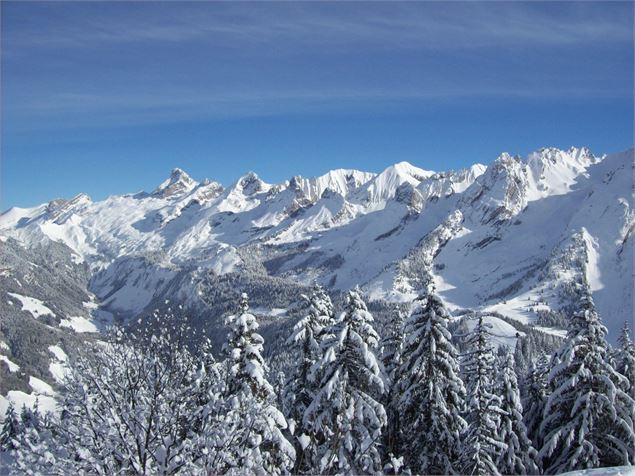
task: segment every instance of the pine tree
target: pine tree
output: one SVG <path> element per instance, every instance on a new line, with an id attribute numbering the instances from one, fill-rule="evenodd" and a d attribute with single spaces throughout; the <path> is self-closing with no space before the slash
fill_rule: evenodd
<path id="1" fill-rule="evenodd" d="M 240 407 L 233 405 L 233 401 L 226 399 L 227 391 L 227 367 L 224 362 L 215 362 L 209 354 L 203 358 L 204 362 L 200 369 L 196 380 L 197 384 L 193 390 L 195 395 L 195 407 L 190 418 L 197 423 L 191 438 L 191 442 L 193 449 L 193 458 L 185 472 L 207 474 L 221 474 L 230 473 L 234 468 L 239 468 L 241 453 L 234 450 L 243 434 Z M 210 350 L 205 346 L 203 351 Z"/>
<path id="2" fill-rule="evenodd" d="M 37 398 L 32 409 L 23 405 L 21 413 L 19 426 L 20 430 L 15 437 L 11 440 L 13 463 L 15 474 L 32 474 L 51 473 L 50 468 L 54 467 L 56 461 L 53 449 L 57 447 L 53 443 L 50 421 L 47 415 L 42 416 L 39 410 L 39 402 Z"/>
<path id="3" fill-rule="evenodd" d="M 628 387 L 627 393 L 635 400 L 635 345 L 631 339 L 631 334 L 629 326 L 627 322 L 625 322 L 618 340 L 618 346 L 616 350 L 614 358 L 615 364 L 615 369 L 627 379 Z"/>
<path id="4" fill-rule="evenodd" d="M 228 373 L 227 378 L 227 400 L 238 416 L 240 428 L 237 432 L 236 444 L 230 450 L 234 451 L 239 470 L 246 472 L 258 472 L 263 471 L 267 474 L 279 474 L 289 471 L 295 459 L 295 450 L 281 432 L 288 427 L 284 415 L 274 406 L 275 396 L 272 386 L 265 377 L 266 365 L 262 356 L 263 339 L 257 332 L 259 326 L 254 315 L 249 313 L 248 296 L 243 293 L 240 300 L 238 313 L 228 317 L 227 322 L 230 328 L 227 342 L 224 348 L 227 358 Z"/>
<path id="5" fill-rule="evenodd" d="M 515 362 L 517 375 L 524 375 L 528 372 L 530 365 L 529 352 L 528 345 L 529 343 L 526 338 L 523 338 L 517 331 L 516 336 L 516 344 L 514 350 L 514 360 Z"/>
<path id="6" fill-rule="evenodd" d="M 399 376 L 395 393 L 397 410 L 401 420 L 402 452 L 406 455 L 409 466 L 417 473 L 428 474 L 451 474 L 459 472 L 457 464 L 460 451 L 460 438 L 467 425 L 462 416 L 465 394 L 465 388 L 458 374 L 457 352 L 451 342 L 451 336 L 447 326 L 449 315 L 438 296 L 431 292 L 418 298 L 406 323 L 402 355 L 403 363 L 397 372 Z"/>
<path id="7" fill-rule="evenodd" d="M 500 453 L 497 462 L 497 467 L 501 474 L 514 474 L 518 475 L 539 474 L 539 470 L 536 463 L 537 453 L 527 435 L 527 431 L 523 419 L 523 409 L 520 398 L 520 394 L 513 356 L 507 347 L 500 347 L 505 350 L 500 360 L 501 366 L 498 375 L 497 393 L 502 397 L 501 407 L 503 411 L 500 416 L 499 431 L 498 438 L 507 444 L 506 450 Z"/>
<path id="8" fill-rule="evenodd" d="M 540 432 L 540 427 L 542 423 L 543 415 L 548 395 L 547 380 L 549 362 L 546 355 L 542 354 L 537 363 L 531 363 L 525 382 L 526 394 L 522 402 L 524 413 L 523 419 L 527 429 L 527 435 L 534 447 L 539 448 L 542 446 L 542 436 Z"/>
<path id="9" fill-rule="evenodd" d="M 617 372 L 609 363 L 606 336 L 607 332 L 595 310 L 591 296 L 587 294 L 582 299 L 580 312 L 574 315 L 568 337 L 554 358 L 548 379 L 551 392 L 546 403 L 541 431 L 544 436 L 544 443 L 540 451 L 544 470 L 548 473 L 556 473 L 588 468 L 631 464 L 635 445 L 635 434 L 633 430 L 633 421 L 635 402 L 624 390 L 627 386 L 626 378 Z"/>
<path id="10" fill-rule="evenodd" d="M 381 357 L 386 377 L 385 385 L 387 389 L 385 393 L 384 403 L 387 413 L 387 423 L 384 440 L 387 452 L 394 454 L 399 454 L 398 440 L 400 432 L 400 417 L 395 396 L 397 387 L 396 382 L 399 368 L 402 364 L 402 357 L 403 339 L 405 315 L 400 307 L 396 306 L 391 314 L 392 318 L 387 328 L 386 335 L 382 341 L 381 350 L 382 348 Z"/>
<path id="11" fill-rule="evenodd" d="M 10 403 L 5 413 L 3 426 L 0 435 L 0 450 L 7 451 L 14 449 L 14 440 L 17 438 L 21 431 L 21 426 L 19 418 L 12 403 Z"/>
<path id="12" fill-rule="evenodd" d="M 391 320 L 387 326 L 385 338 L 382 339 L 381 346 L 381 357 L 386 375 L 390 380 L 395 381 L 395 373 L 402 363 L 402 354 L 404 335 L 405 313 L 399 306 L 395 306 L 391 315 Z"/>
<path id="13" fill-rule="evenodd" d="M 314 429 L 324 435 L 324 440 L 317 448 L 319 466 L 313 468 L 313 472 L 322 474 L 341 473 L 368 474 L 380 471 L 382 467 L 379 451 L 382 429 L 386 424 L 386 415 L 384 407 L 378 400 L 384 392 L 384 380 L 375 354 L 380 340 L 372 325 L 373 318 L 357 289 L 348 293 L 346 311 L 329 330 L 330 335 L 324 343 L 324 354 L 322 360 L 314 365 L 312 372 L 320 375 L 320 388 L 304 417 Z"/>
<path id="14" fill-rule="evenodd" d="M 467 405 L 466 420 L 468 425 L 463 438 L 463 449 L 460 460 L 461 473 L 469 475 L 500 475 L 496 465 L 497 455 L 507 450 L 507 445 L 499 439 L 500 419 L 502 413 L 500 396 L 496 395 L 493 379 L 494 369 L 494 356 L 487 329 L 488 325 L 483 322 L 483 317 L 479 316 L 476 325 L 467 342 L 467 351 L 464 358 L 463 369 L 467 390 Z"/>
<path id="15" fill-rule="evenodd" d="M 327 335 L 325 330 L 333 321 L 333 307 L 329 297 L 320 286 L 316 284 L 309 297 L 303 296 L 307 304 L 307 314 L 293 327 L 293 333 L 286 343 L 290 348 L 291 353 L 298 363 L 293 369 L 286 383 L 284 390 L 284 400 L 288 418 L 296 438 L 296 462 L 293 473 L 309 473 L 313 471 L 316 463 L 315 448 L 321 438 L 303 417 L 319 388 L 315 378 L 309 378 L 312 368 L 322 357 L 321 343 Z"/>
<path id="16" fill-rule="evenodd" d="M 32 428 L 39 431 L 41 427 L 42 420 L 42 416 L 39 410 L 39 399 L 36 398 L 33 408 L 29 408 L 24 403 L 21 410 L 20 418 L 21 424 L 25 429 Z"/>

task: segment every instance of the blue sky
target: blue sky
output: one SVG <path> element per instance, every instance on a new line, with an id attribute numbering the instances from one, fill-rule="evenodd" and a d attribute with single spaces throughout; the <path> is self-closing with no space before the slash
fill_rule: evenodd
<path id="1" fill-rule="evenodd" d="M 2 160 L 0 164 L 0 207 L 29 206 L 85 191 L 95 200 L 112 194 L 154 189 L 177 165 L 199 180 L 206 177 L 228 184 L 250 169 L 267 181 L 277 182 L 296 174 L 312 177 L 337 166 L 377 171 L 403 159 L 426 169 L 443 170 L 492 161 L 502 151 L 523 155 L 542 146 L 588 146 L 598 154 L 633 147 L 633 2 L 585 2 L 445 2 L 239 3 L 219 2 L 2 2 Z"/>

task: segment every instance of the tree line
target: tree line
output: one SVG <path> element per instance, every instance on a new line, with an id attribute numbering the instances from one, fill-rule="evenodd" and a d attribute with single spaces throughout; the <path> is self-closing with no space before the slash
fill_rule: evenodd
<path id="1" fill-rule="evenodd" d="M 286 344 L 294 363 L 283 378 L 272 379 L 263 355 L 263 339 L 244 293 L 235 305 L 236 312 L 226 319 L 229 330 L 220 359 L 214 358 L 209 340 L 192 348 L 186 324 L 152 326 L 132 332 L 116 329 L 76 357 L 60 392 L 59 413 L 42 415 L 37 408 L 7 409 L 0 438 L 1 449 L 10 455 L 13 472 L 23 474 L 178 474 L 550 474 L 578 469 L 635 464 L 635 349 L 627 325 L 613 350 L 590 295 L 584 294 L 577 312 L 571 316 L 568 335 L 554 355 L 540 355 L 525 363 L 528 371 L 518 375 L 514 349 L 494 345 L 489 325 L 483 315 L 475 316 L 459 352 L 449 328 L 450 316 L 431 284 L 412 304 L 407 314 L 398 308 L 381 338 L 374 328 L 374 319 L 358 289 L 349 291 L 343 311 L 337 315 L 329 295 L 317 284 L 304 299 L 304 315 L 294 326 Z"/>

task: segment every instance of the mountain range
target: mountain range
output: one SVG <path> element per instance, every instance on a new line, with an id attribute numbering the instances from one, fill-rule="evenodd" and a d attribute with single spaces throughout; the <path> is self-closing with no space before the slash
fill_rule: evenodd
<path id="1" fill-rule="evenodd" d="M 292 303 L 306 287 L 317 281 L 334 294 L 358 286 L 369 301 L 387 305 L 410 302 L 431 279 L 451 313 L 458 317 L 469 311 L 488 313 L 501 340 L 513 339 L 524 325 L 558 337 L 566 333 L 567 317 L 575 309 L 581 292 L 590 291 L 613 341 L 624 321 L 633 320 L 634 149 L 610 155 L 594 155 L 588 148 L 542 149 L 522 158 L 504 153 L 487 166 L 476 164 L 463 170 L 435 172 L 402 161 L 378 173 L 338 168 L 314 179 L 295 176 L 279 184 L 267 184 L 251 171 L 226 187 L 212 180 L 197 181 L 177 167 L 154 191 L 112 196 L 96 202 L 83 193 L 71 199 L 59 199 L 31 208 L 10 208 L 0 216 L 0 311 L 4 316 L 0 332 L 0 377 L 5 376 L 0 392 L 39 393 L 28 377 L 56 384 L 51 365 L 62 361 L 49 347 L 71 346 L 114 321 L 128 322 L 162 307 L 180 308 L 207 329 L 221 330 L 220 314 L 232 308 L 229 295 L 248 289 L 258 312 L 282 335 L 289 327 Z M 33 332 L 38 336 L 27 351 L 16 348 Z"/>

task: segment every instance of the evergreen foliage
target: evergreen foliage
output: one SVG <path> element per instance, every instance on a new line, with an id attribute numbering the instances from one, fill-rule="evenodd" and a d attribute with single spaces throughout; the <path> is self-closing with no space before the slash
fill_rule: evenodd
<path id="1" fill-rule="evenodd" d="M 548 378 L 550 394 L 546 402 L 541 429 L 544 439 L 540 454 L 545 473 L 557 473 L 579 469 L 629 464 L 633 462 L 633 449 L 635 445 L 635 434 L 633 430 L 634 400 L 627 394 L 628 384 L 627 379 L 612 367 L 608 358 L 607 332 L 595 310 L 591 296 L 584 295 L 581 305 L 581 310 L 573 316 L 568 338 L 554 357 Z"/>
<path id="2" fill-rule="evenodd" d="M 497 466 L 500 473 L 521 475 L 532 474 L 540 474 L 536 463 L 537 453 L 527 435 L 527 430 L 523 420 L 523 409 L 520 398 L 520 394 L 513 356 L 507 347 L 500 347 L 504 350 L 500 362 L 501 366 L 498 373 L 497 394 L 501 396 L 501 409 L 498 438 L 506 444 L 507 448 L 498 455 Z"/>
<path id="3" fill-rule="evenodd" d="M 296 462 L 293 473 L 310 473 L 316 462 L 315 448 L 322 442 L 322 436 L 312 428 L 309 421 L 304 418 L 305 413 L 319 389 L 317 379 L 311 375 L 311 370 L 322 357 L 322 343 L 327 335 L 326 330 L 333 322 L 333 307 L 329 297 L 320 286 L 315 285 L 310 296 L 302 296 L 306 303 L 306 316 L 300 319 L 293 328 L 292 334 L 287 343 L 296 362 L 284 387 L 284 401 L 289 422 L 292 426 L 296 444 Z"/>
<path id="4" fill-rule="evenodd" d="M 402 364 L 403 340 L 404 324 L 405 318 L 404 313 L 399 306 L 395 306 L 391 315 L 391 319 L 387 327 L 385 336 L 382 340 L 381 353 L 381 357 L 386 377 L 387 391 L 385 394 L 384 403 L 387 413 L 387 425 L 384 439 L 387 452 L 393 454 L 400 454 L 398 439 L 401 431 L 399 410 L 397 407 L 397 386 L 396 382 L 399 369 Z"/>
<path id="5" fill-rule="evenodd" d="M 524 411 L 524 415 L 523 419 L 527 429 L 527 436 L 536 448 L 542 447 L 542 436 L 540 432 L 544 411 L 548 395 L 547 379 L 549 362 L 546 356 L 543 354 L 536 363 L 531 363 L 525 382 L 525 394 L 522 402 Z"/>
<path id="6" fill-rule="evenodd" d="M 380 451 L 382 430 L 386 423 L 386 411 L 379 400 L 384 392 L 384 378 L 375 354 L 379 344 L 379 337 L 372 326 L 373 318 L 361 297 L 359 290 L 349 291 L 346 310 L 339 319 L 328 331 L 330 335 L 324 343 L 322 360 L 313 367 L 312 373 L 319 376 L 320 389 L 305 414 L 305 418 L 310 425 L 324 436 L 324 440 L 316 449 L 320 461 L 313 471 L 323 474 L 345 473 L 366 474 L 378 472 L 382 468 Z"/>
<path id="7" fill-rule="evenodd" d="M 194 336 L 183 320 L 162 315 L 146 325 L 111 330 L 102 341 L 88 342 L 69 363 L 69 374 L 58 393 L 59 413 L 41 414 L 37 402 L 34 408 L 23 406 L 19 415 L 10 404 L 0 433 L 0 450 L 10 453 L 13 474 L 228 474 L 232 475 L 327 474 L 509 474 L 550 474 L 573 470 L 635 463 L 634 399 L 635 348 L 626 325 L 613 351 L 606 342 L 606 332 L 588 294 L 581 300 L 581 310 L 571 318 L 569 335 L 549 361 L 543 352 L 557 341 L 523 328 L 514 352 L 499 344 L 496 353 L 485 315 L 468 312 L 453 321 L 429 280 L 430 289 L 413 302 L 406 320 L 399 307 L 385 325 L 381 353 L 374 318 L 357 288 L 347 294 L 344 310 L 336 320 L 332 301 L 323 289 L 314 285 L 288 341 L 287 362 L 275 362 L 272 374 L 264 356 L 264 341 L 245 294 L 241 295 L 236 312 L 225 319 L 229 329 L 221 360 L 214 359 L 210 339 Z M 460 366 L 450 329 L 467 334 Z M 519 387 L 518 369 L 528 369 Z M 382 315 L 388 309 L 374 304 L 373 310 Z"/>
<path id="8" fill-rule="evenodd" d="M 631 398 L 635 399 L 635 345 L 631 339 L 631 331 L 629 325 L 625 322 L 617 342 L 617 347 L 614 358 L 615 368 L 619 373 L 626 377 L 628 385 L 628 393 Z"/>
<path id="9" fill-rule="evenodd" d="M 7 451 L 14 449 L 14 441 L 21 432 L 20 418 L 18 416 L 12 403 L 10 403 L 5 413 L 2 429 L 0 432 L 0 450 Z"/>
<path id="10" fill-rule="evenodd" d="M 460 472 L 456 464 L 460 450 L 460 438 L 467 425 L 462 417 L 465 395 L 465 389 L 460 378 L 456 351 L 451 342 L 451 336 L 447 328 L 448 314 L 438 296 L 431 292 L 418 298 L 406 323 L 403 350 L 403 364 L 399 367 L 395 395 L 397 411 L 401 422 L 401 448 L 411 469 L 416 473 L 427 474 L 450 474 Z"/>
<path id="11" fill-rule="evenodd" d="M 263 471 L 267 474 L 278 474 L 290 470 L 295 459 L 295 450 L 282 433 L 287 427 L 285 418 L 275 405 L 275 394 L 271 385 L 266 378 L 266 365 L 262 356 L 263 339 L 257 332 L 258 324 L 254 315 L 249 313 L 248 296 L 242 293 L 237 314 L 228 317 L 227 322 L 230 328 L 227 343 L 224 348 L 227 358 L 228 373 L 226 398 L 232 411 L 238 419 L 235 442 L 229 449 L 236 463 L 236 470 L 258 473 Z"/>
<path id="12" fill-rule="evenodd" d="M 464 357 L 463 370 L 467 391 L 467 399 L 466 420 L 468 425 L 463 438 L 463 446 L 460 461 L 460 472 L 469 475 L 500 475 L 496 463 L 498 455 L 507 451 L 507 444 L 500 440 L 500 422 L 501 416 L 504 412 L 501 407 L 502 399 L 496 392 L 494 378 L 494 356 L 489 334 L 487 330 L 489 326 L 483 322 L 483 316 L 479 316 L 473 331 L 467 341 L 467 351 Z"/>

